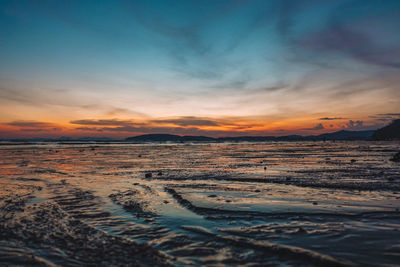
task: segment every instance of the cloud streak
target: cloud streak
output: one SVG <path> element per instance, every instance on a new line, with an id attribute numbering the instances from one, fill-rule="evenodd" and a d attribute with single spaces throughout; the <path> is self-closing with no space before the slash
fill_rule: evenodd
<path id="1" fill-rule="evenodd" d="M 7 123 L 7 125 L 20 127 L 24 127 L 41 128 L 52 127 L 55 125 L 52 123 L 47 122 L 31 121 L 15 121 Z"/>
<path id="2" fill-rule="evenodd" d="M 342 120 L 346 118 L 338 117 L 322 117 L 324 118 L 319 118 L 319 120 L 329 121 L 334 120 Z"/>
<path id="3" fill-rule="evenodd" d="M 302 130 L 312 131 L 316 131 L 325 129 L 326 128 L 322 125 L 324 124 L 319 123 L 315 126 L 310 128 L 303 128 Z"/>

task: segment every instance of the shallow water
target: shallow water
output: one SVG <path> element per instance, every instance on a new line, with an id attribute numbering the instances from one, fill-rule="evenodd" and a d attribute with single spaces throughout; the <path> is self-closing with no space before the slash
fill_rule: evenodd
<path id="1" fill-rule="evenodd" d="M 44 143 L 0 146 L 0 190 L 1 220 L 0 261 L 14 264 L 65 265 L 71 266 L 93 263 L 100 252 L 104 265 L 114 265 L 121 258 L 132 257 L 144 265 L 152 265 L 156 262 L 177 265 L 291 265 L 331 266 L 342 265 L 395 265 L 400 263 L 400 164 L 388 160 L 400 147 L 394 142 L 272 142 L 265 143 L 177 144 L 80 144 Z M 146 247 L 146 253 L 159 256 L 139 258 L 122 252 L 133 242 L 149 245 L 156 250 Z M 48 213 L 55 214 L 36 226 L 32 222 Z M 54 229 L 70 233 L 66 236 L 49 235 Z M 83 243 L 89 242 L 91 247 L 79 250 Z M 39 210 L 46 211 L 39 216 Z"/>

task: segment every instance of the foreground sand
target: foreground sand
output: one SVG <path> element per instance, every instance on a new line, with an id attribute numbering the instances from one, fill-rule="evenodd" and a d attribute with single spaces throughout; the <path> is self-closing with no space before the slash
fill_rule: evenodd
<path id="1" fill-rule="evenodd" d="M 5 263 L 16 265 L 28 265 L 51 266 L 55 264 L 68 265 L 125 266 L 136 266 L 140 265 L 157 266 L 169 266 L 167 257 L 148 245 L 138 244 L 128 239 L 109 235 L 74 218 L 67 213 L 54 201 L 48 201 L 38 204 L 27 203 L 36 189 L 41 191 L 41 187 L 31 187 L 11 186 L 3 184 L 3 190 L 9 193 L 2 196 L 0 203 L 0 235 L 3 243 L 0 252 L 0 260 Z M 46 257 L 41 257 L 41 250 Z M 18 192 L 18 194 L 11 193 L 14 191 Z"/>
<path id="2" fill-rule="evenodd" d="M 393 265 L 400 261 L 400 166 L 389 160 L 398 147 L 398 143 L 356 142 L 330 143 L 303 143 L 231 144 L 150 144 L 146 145 L 108 144 L 35 144 L 0 146 L 0 262 L 4 265 L 116 266 L 209 265 L 231 265 L 250 266 L 283 264 L 301 266 Z"/>

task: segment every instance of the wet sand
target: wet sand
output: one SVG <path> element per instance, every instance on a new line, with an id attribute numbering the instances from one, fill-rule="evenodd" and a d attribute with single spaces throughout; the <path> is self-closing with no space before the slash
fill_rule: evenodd
<path id="1" fill-rule="evenodd" d="M 262 265 L 331 266 L 356 266 L 397 265 L 400 260 L 400 164 L 389 160 L 399 147 L 399 143 L 383 142 L 281 142 L 277 143 L 205 144 L 88 144 L 38 143 L 0 146 L 0 263 L 13 265 L 64 266 L 99 265 L 106 266 L 231 265 L 254 266 Z"/>

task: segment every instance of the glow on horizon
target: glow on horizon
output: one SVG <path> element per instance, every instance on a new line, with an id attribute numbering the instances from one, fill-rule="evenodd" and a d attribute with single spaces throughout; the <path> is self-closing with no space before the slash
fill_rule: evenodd
<path id="1" fill-rule="evenodd" d="M 119 138 L 148 133 L 169 133 L 183 135 L 202 135 L 215 136 L 317 134 L 343 129 L 356 130 L 375 129 L 400 117 L 400 39 L 400 1 L 394 1 L 261 1 L 134 1 L 111 1 L 93 2 L 55 1 L 36 3 L 29 1 L 1 1 L 0 13 L 0 138 L 109 136 Z"/>

